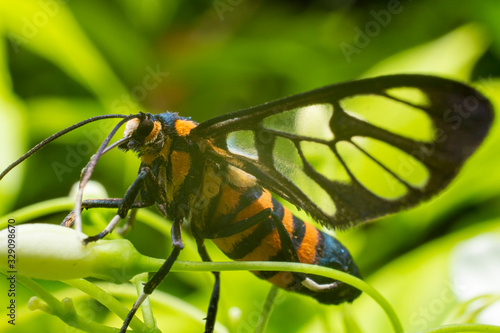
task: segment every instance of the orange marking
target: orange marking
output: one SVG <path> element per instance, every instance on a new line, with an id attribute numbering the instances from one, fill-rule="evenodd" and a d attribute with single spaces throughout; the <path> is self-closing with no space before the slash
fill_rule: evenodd
<path id="1" fill-rule="evenodd" d="M 319 232 L 317 228 L 308 222 L 304 222 L 306 230 L 303 241 L 298 250 L 298 255 L 302 263 L 307 263 L 311 264 L 314 263 L 314 259 L 316 254 L 316 247 L 318 243 L 319 237 Z"/>
<path id="2" fill-rule="evenodd" d="M 272 202 L 272 196 L 270 192 L 266 190 L 263 190 L 261 197 L 256 200 L 250 205 L 246 207 L 239 212 L 235 218 L 234 222 L 236 222 L 250 217 L 258 213 L 264 209 L 273 207 Z"/>
<path id="3" fill-rule="evenodd" d="M 230 252 L 236 244 L 238 244 L 245 238 L 253 232 L 258 226 L 258 224 L 257 224 L 237 234 L 228 237 L 213 239 L 213 241 L 222 252 L 226 253 Z"/>
<path id="4" fill-rule="evenodd" d="M 281 250 L 281 244 L 278 231 L 275 229 L 264 238 L 259 246 L 257 247 L 250 253 L 240 260 L 247 261 L 265 261 L 269 260 L 269 258 L 274 256 L 278 254 Z"/>
<path id="5" fill-rule="evenodd" d="M 291 238 L 293 238 L 294 225 L 293 222 L 293 215 L 289 209 L 285 207 L 283 207 L 284 212 L 283 215 L 282 223 L 285 227 Z"/>
<path id="6" fill-rule="evenodd" d="M 316 246 L 318 242 L 318 229 L 310 223 L 304 221 L 306 230 L 303 241 L 298 250 L 298 254 L 299 258 L 302 263 L 314 263 L 314 260 L 316 252 Z M 260 246 L 253 252 L 241 260 L 268 260 L 268 258 L 278 253 L 281 249 L 281 244 L 277 230 L 275 229 L 273 233 L 266 238 L 261 246 Z M 267 280 L 273 284 L 281 288 L 286 289 L 293 283 L 293 275 L 289 272 L 280 272 Z M 284 214 L 282 222 L 290 235 L 292 235 L 293 229 L 293 214 L 284 206 Z M 259 276 L 259 272 L 251 272 L 255 274 Z"/>
<path id="7" fill-rule="evenodd" d="M 174 195 L 178 191 L 185 180 L 185 178 L 189 172 L 191 165 L 191 157 L 189 153 L 185 152 L 177 151 L 173 151 L 170 155 L 171 159 L 173 184 L 173 191 Z"/>
<path id="8" fill-rule="evenodd" d="M 240 260 L 253 261 L 264 261 L 278 254 L 281 250 L 281 242 L 278 231 L 279 230 L 275 229 L 264 238 L 261 244 L 250 253 Z M 284 214 L 282 222 L 284 225 L 288 233 L 292 236 L 293 230 L 293 215 L 288 209 L 284 207 Z"/>
<path id="9" fill-rule="evenodd" d="M 256 214 L 266 208 L 272 208 L 272 197 L 269 191 L 264 190 L 261 196 L 251 204 L 238 213 L 233 223 L 252 216 Z M 232 236 L 217 239 L 213 239 L 213 241 L 222 251 L 226 253 L 230 252 L 233 248 L 235 244 L 239 244 L 242 240 L 254 231 L 254 229 L 258 227 L 258 224 L 250 228 Z M 279 242 L 279 236 L 278 239 Z"/>
<path id="10" fill-rule="evenodd" d="M 281 241 L 277 229 L 274 229 L 272 233 L 265 238 L 260 246 L 251 253 L 243 258 L 242 260 L 263 261 L 267 261 L 271 257 L 277 255 L 281 250 Z M 266 280 L 277 286 L 284 289 L 288 289 L 288 287 L 293 281 L 293 275 L 289 272 L 280 272 Z M 293 230 L 293 214 L 284 206 L 284 214 L 282 222 L 290 236 L 292 236 Z M 259 276 L 259 272 L 251 272 Z"/>
<path id="11" fill-rule="evenodd" d="M 168 157 L 170 153 L 171 144 L 172 140 L 170 136 L 166 136 L 165 138 L 164 145 L 161 151 L 160 150 L 160 155 L 163 156 L 164 160 L 167 161 L 168 161 Z"/>
<path id="12" fill-rule="evenodd" d="M 268 281 L 276 286 L 284 289 L 287 290 L 289 285 L 293 282 L 293 277 L 292 273 L 288 272 L 280 272 L 275 275 L 267 280 Z M 257 273 L 258 275 L 258 272 L 253 272 L 252 270 L 252 273 Z"/>
<path id="13" fill-rule="evenodd" d="M 141 161 L 147 165 L 151 165 L 154 161 L 157 157 L 158 158 L 160 154 L 165 160 L 166 161 L 168 160 L 168 156 L 170 153 L 171 142 L 171 138 L 167 136 L 165 139 L 165 142 L 163 147 L 159 154 L 145 154 L 141 156 Z M 155 129 L 156 127 L 156 122 L 155 124 Z M 160 124 L 160 128 L 161 130 L 161 126 Z"/>
<path id="14" fill-rule="evenodd" d="M 190 120 L 178 119 L 175 123 L 175 127 L 178 135 L 181 136 L 185 136 L 189 135 L 191 130 L 198 125 L 194 122 Z"/>
<path id="15" fill-rule="evenodd" d="M 141 160 L 144 164 L 148 165 L 151 165 L 156 158 L 157 157 L 153 154 L 146 154 L 141 156 Z"/>
<path id="16" fill-rule="evenodd" d="M 160 122 L 159 121 L 155 121 L 154 123 L 154 127 L 150 134 L 145 138 L 145 142 L 146 144 L 151 142 L 151 141 L 155 140 L 158 134 L 162 127 Z"/>
<path id="17" fill-rule="evenodd" d="M 241 192 L 227 185 L 222 188 L 222 192 L 217 206 L 216 212 L 216 218 L 213 220 L 216 220 L 218 216 L 226 215 L 233 211 L 233 210 L 237 205 L 241 196 Z"/>

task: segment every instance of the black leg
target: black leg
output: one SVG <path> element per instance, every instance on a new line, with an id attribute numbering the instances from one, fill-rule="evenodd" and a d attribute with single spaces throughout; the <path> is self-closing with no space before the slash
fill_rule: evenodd
<path id="1" fill-rule="evenodd" d="M 123 198 L 110 198 L 106 199 L 90 199 L 82 201 L 82 209 L 103 208 L 119 208 L 123 202 Z M 155 202 L 151 200 L 149 201 L 137 201 L 132 204 L 131 208 L 141 208 L 150 206 Z"/>
<path id="2" fill-rule="evenodd" d="M 156 288 L 164 279 L 169 272 L 172 266 L 176 260 L 180 252 L 183 248 L 182 237 L 181 233 L 182 219 L 177 219 L 179 220 L 174 220 L 171 233 L 173 250 L 167 259 L 161 267 L 155 274 L 144 286 L 143 292 L 136 301 L 127 316 L 119 333 L 125 333 L 130 322 L 139 308 L 143 302 Z"/>
<path id="3" fill-rule="evenodd" d="M 110 198 L 106 199 L 94 199 L 84 200 L 82 203 L 82 209 L 103 208 L 119 208 L 121 204 L 123 199 L 119 198 Z M 61 226 L 72 227 L 74 223 L 75 215 L 74 209 L 67 215 L 61 224 Z M 154 201 L 146 202 L 148 201 L 137 201 L 132 204 L 131 208 L 134 209 L 148 207 L 152 206 L 154 203 Z"/>
<path id="4" fill-rule="evenodd" d="M 266 220 L 270 217 L 272 212 L 271 209 L 266 209 L 251 217 L 226 226 L 220 226 L 216 232 L 209 232 L 202 235 L 199 234 L 193 230 L 193 234 L 196 240 L 198 248 L 198 251 L 203 261 L 211 261 L 210 257 L 207 251 L 203 241 L 204 238 L 211 239 L 226 237 L 239 233 L 261 222 Z M 207 313 L 205 328 L 205 333 L 212 333 L 214 329 L 220 293 L 220 272 L 212 272 L 215 278 L 215 281 Z"/>
<path id="5" fill-rule="evenodd" d="M 113 218 L 106 228 L 97 235 L 89 237 L 84 240 L 84 244 L 101 239 L 114 230 L 114 229 L 118 224 L 127 214 L 129 210 L 133 207 L 135 200 L 141 189 L 145 189 L 153 192 L 151 196 L 158 202 L 165 202 L 164 190 L 163 192 L 150 168 L 142 167 L 137 178 L 128 189 L 118 207 L 117 215 Z"/>
<path id="6" fill-rule="evenodd" d="M 207 313 L 205 328 L 204 333 L 213 333 L 214 329 L 220 293 L 220 272 L 212 272 L 215 278 L 215 281 Z M 203 261 L 212 261 L 208 253 L 204 244 L 203 240 L 195 235 L 196 243 L 197 241 L 198 251 Z"/>
<path id="7" fill-rule="evenodd" d="M 119 234 L 123 236 L 124 236 L 134 227 L 138 210 L 138 209 L 132 206 L 133 207 L 128 215 L 128 218 L 125 224 L 122 228 L 117 228 L 116 231 Z"/>

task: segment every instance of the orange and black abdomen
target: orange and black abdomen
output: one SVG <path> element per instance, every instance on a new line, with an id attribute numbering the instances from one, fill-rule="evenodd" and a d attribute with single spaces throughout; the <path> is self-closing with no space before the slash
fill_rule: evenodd
<path id="1" fill-rule="evenodd" d="M 230 184 L 221 185 L 218 197 L 213 200 L 211 213 L 212 229 L 221 229 L 232 224 L 255 215 L 265 209 L 270 208 L 279 217 L 290 236 L 301 262 L 329 267 L 359 276 L 358 269 L 346 248 L 331 236 L 319 230 L 312 223 L 305 222 L 295 216 L 266 190 L 257 185 L 245 188 L 234 187 Z M 265 220 L 237 234 L 227 237 L 213 239 L 214 243 L 230 258 L 234 260 L 255 261 L 288 261 L 282 249 L 279 234 L 270 216 Z M 345 284 L 341 284 L 337 287 L 326 292 L 314 292 L 302 286 L 297 276 L 289 272 L 260 271 L 253 273 L 259 277 L 265 279 L 281 288 L 312 296 L 322 303 L 335 304 L 353 300 L 359 295 L 360 291 Z M 333 280 L 313 275 L 313 280 L 320 284 L 333 283 Z"/>

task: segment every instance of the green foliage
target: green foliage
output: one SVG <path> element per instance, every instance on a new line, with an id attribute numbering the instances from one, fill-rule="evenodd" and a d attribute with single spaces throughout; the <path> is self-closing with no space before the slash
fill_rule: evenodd
<path id="1" fill-rule="evenodd" d="M 197 121 L 336 82 L 390 73 L 417 73 L 435 74 L 469 82 L 490 98 L 496 110 L 500 110 L 500 25 L 497 16 L 500 4 L 493 0 L 477 2 L 444 0 L 440 1 L 305 2 L 203 1 L 90 1 L 26 0 L 19 3 L 0 2 L 0 125 L 0 170 L 42 139 L 80 120 L 100 114 L 175 111 Z M 457 180 L 442 195 L 417 208 L 338 235 L 354 255 L 367 282 L 387 298 L 401 320 L 406 333 L 457 323 L 489 323 L 487 313 L 500 291 L 492 287 L 482 295 L 468 296 L 483 302 L 473 308 L 453 285 L 460 262 L 456 252 L 468 239 L 488 232 L 498 238 L 500 216 L 499 129 L 497 120 L 483 146 L 465 166 Z M 80 171 L 115 123 L 109 119 L 64 136 L 32 157 L 0 182 L 0 225 L 4 228 L 9 217 L 20 223 L 31 221 L 59 224 L 73 204 L 67 196 Z M 0 324 L 1 332 L 37 331 L 42 332 L 66 331 L 67 326 L 55 317 L 34 309 L 44 309 L 44 303 L 30 302 L 34 289 L 56 298 L 52 306 L 67 306 L 81 316 L 90 315 L 94 321 L 113 327 L 121 326 L 121 319 L 77 289 L 96 295 L 101 287 L 129 308 L 136 296 L 135 287 L 98 281 L 65 283 L 41 280 L 32 283 L 19 280 L 17 296 L 18 324 L 14 329 L 3 318 Z M 326 307 L 308 298 L 279 291 L 266 332 L 389 332 L 392 328 L 380 308 L 365 295 L 349 306 Z M 201 332 L 212 285 L 211 273 L 191 270 L 171 274 L 152 298 L 152 312 L 162 332 Z M 223 272 L 219 321 L 230 332 L 249 332 L 255 329 L 270 285 L 245 272 Z M 170 250 L 169 223 L 151 211 L 141 211 L 136 228 L 127 237 L 142 254 L 165 259 Z M 139 163 L 134 155 L 111 152 L 100 161 L 92 178 L 101 182 L 111 197 L 121 197 L 136 175 Z M 84 231 L 90 235 L 99 232 L 112 215 L 112 211 L 84 212 Z M 199 261 L 193 241 L 185 231 L 185 248 L 180 259 Z M 208 241 L 208 248 L 214 260 L 223 262 L 226 258 Z M 494 261 L 500 254 L 491 248 L 478 256 Z M 1 279 L 0 290 L 7 290 L 6 279 Z M 441 331 L 452 332 L 454 328 L 449 326 Z M 70 297 L 75 307 L 63 300 Z M 476 284 L 490 285 L 482 280 Z"/>

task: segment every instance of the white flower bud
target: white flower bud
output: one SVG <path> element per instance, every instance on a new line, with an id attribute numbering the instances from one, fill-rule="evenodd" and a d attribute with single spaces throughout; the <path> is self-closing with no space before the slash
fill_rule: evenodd
<path id="1" fill-rule="evenodd" d="M 19 274 L 29 277 L 53 280 L 59 280 L 92 277 L 119 282 L 127 281 L 137 274 L 151 270 L 156 270 L 154 265 L 150 258 L 141 255 L 128 240 L 101 240 L 85 245 L 82 241 L 86 236 L 78 233 L 72 229 L 60 226 L 47 224 L 24 224 L 15 226 L 15 254 L 16 262 L 13 267 L 8 264 L 7 252 L 9 240 L 9 231 L 5 229 L 0 231 L 0 267 L 6 271 L 15 271 Z"/>

